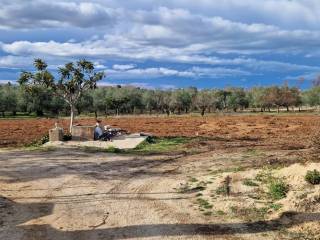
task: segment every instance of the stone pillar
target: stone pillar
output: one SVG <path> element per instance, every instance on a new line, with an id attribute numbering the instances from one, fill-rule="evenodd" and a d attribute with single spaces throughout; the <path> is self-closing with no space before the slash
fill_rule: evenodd
<path id="1" fill-rule="evenodd" d="M 59 141 L 63 141 L 63 129 L 59 127 L 58 126 L 56 122 L 55 127 L 55 128 L 49 130 L 49 141 L 52 142 Z"/>

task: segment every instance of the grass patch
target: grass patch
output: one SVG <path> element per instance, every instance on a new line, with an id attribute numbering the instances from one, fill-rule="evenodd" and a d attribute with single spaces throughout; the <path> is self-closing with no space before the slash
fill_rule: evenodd
<path id="1" fill-rule="evenodd" d="M 312 170 L 314 171 L 308 171 L 306 175 L 305 176 L 305 180 L 309 183 L 313 185 L 316 185 L 320 184 L 320 172 L 316 170 Z"/>
<path id="2" fill-rule="evenodd" d="M 135 149 L 127 151 L 127 152 L 132 153 L 147 154 L 164 153 L 169 153 L 181 151 L 185 151 L 184 145 L 188 143 L 192 140 L 192 138 L 184 137 L 167 137 L 163 138 L 153 137 L 149 137 L 146 141 L 137 146 Z"/>
<path id="3" fill-rule="evenodd" d="M 112 146 L 108 148 L 105 150 L 105 151 L 109 153 L 125 153 L 126 151 L 122 149 L 116 148 Z"/>
<path id="4" fill-rule="evenodd" d="M 226 196 L 228 193 L 228 187 L 225 185 L 219 187 L 215 190 L 216 194 L 221 195 L 222 195 Z"/>
<path id="5" fill-rule="evenodd" d="M 283 180 L 279 179 L 274 179 L 276 180 L 271 181 L 268 186 L 268 192 L 270 197 L 274 200 L 278 200 L 282 199 L 286 197 L 287 193 L 289 190 L 288 186 Z"/>
<path id="6" fill-rule="evenodd" d="M 242 181 L 243 185 L 250 186 L 252 187 L 259 186 L 258 184 L 251 179 L 245 179 Z"/>
<path id="7" fill-rule="evenodd" d="M 268 183 L 274 179 L 274 177 L 272 175 L 271 171 L 268 169 L 264 170 L 263 170 L 256 175 L 255 180 L 265 184 Z"/>
<path id="8" fill-rule="evenodd" d="M 236 216 L 246 220 L 249 221 L 251 221 L 264 220 L 269 209 L 268 207 L 256 208 L 258 207 L 246 207 L 242 208 L 237 206 L 233 206 L 231 207 L 230 208 L 231 212 Z"/>
<path id="9" fill-rule="evenodd" d="M 211 216 L 212 214 L 212 212 L 211 211 L 207 211 L 203 213 L 205 216 Z"/>
<path id="10" fill-rule="evenodd" d="M 281 210 L 280 209 L 284 206 L 281 204 L 271 203 L 269 206 L 269 208 L 274 210 L 275 211 Z"/>
<path id="11" fill-rule="evenodd" d="M 128 149 L 128 150 L 111 147 L 105 149 L 93 147 L 83 147 L 84 151 L 92 153 L 95 152 L 102 152 L 122 154 L 144 155 L 153 154 L 165 154 L 178 153 L 176 152 L 185 150 L 183 146 L 190 141 L 191 141 L 191 138 L 183 137 L 158 138 L 156 137 L 148 137 L 147 140 L 140 144 L 134 149 Z"/>
<path id="12" fill-rule="evenodd" d="M 220 210 L 216 211 L 216 214 L 220 216 L 222 216 L 226 214 L 224 211 Z"/>
<path id="13" fill-rule="evenodd" d="M 48 146 L 44 147 L 40 145 L 38 146 L 30 146 L 25 148 L 25 150 L 30 151 L 45 152 L 49 152 L 57 150 L 57 148 L 53 146 Z"/>
<path id="14" fill-rule="evenodd" d="M 201 209 L 212 209 L 213 206 L 206 200 L 202 198 L 197 198 L 197 202 L 199 205 Z"/>

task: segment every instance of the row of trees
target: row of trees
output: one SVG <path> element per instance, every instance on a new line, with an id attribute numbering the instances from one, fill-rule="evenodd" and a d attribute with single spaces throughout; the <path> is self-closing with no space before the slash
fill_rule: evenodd
<path id="1" fill-rule="evenodd" d="M 291 107 L 312 106 L 316 106 L 320 105 L 320 87 L 315 87 L 305 91 L 301 91 L 297 88 L 284 85 L 285 86 L 257 87 L 249 89 L 237 88 L 215 89 L 207 89 L 199 90 L 192 87 L 183 89 L 167 90 L 152 90 L 130 87 L 100 87 L 84 92 L 75 104 L 75 110 L 79 114 L 95 113 L 96 115 L 121 114 L 161 113 L 170 114 L 177 114 L 193 112 L 200 112 L 203 116 L 206 112 L 219 111 L 240 111 L 249 108 L 255 111 L 268 111 L 275 109 L 285 108 L 289 111 Z M 3 117 L 7 111 L 14 115 L 18 112 L 22 112 L 30 114 L 36 114 L 37 116 L 70 114 L 70 105 L 62 97 L 55 94 L 53 90 L 39 86 L 31 91 L 27 91 L 25 87 L 9 84 L 0 86 L 0 112 Z"/>

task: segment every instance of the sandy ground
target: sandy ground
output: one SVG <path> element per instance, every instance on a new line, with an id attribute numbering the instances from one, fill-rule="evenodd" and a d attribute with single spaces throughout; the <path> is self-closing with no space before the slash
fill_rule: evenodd
<path id="1" fill-rule="evenodd" d="M 73 150 L 63 149 L 57 151 L 53 150 L 45 152 L 8 151 L 2 150 L 0 156 L 0 239 L 11 240 L 46 240 L 75 239 L 79 240 L 96 239 L 236 239 L 291 239 L 289 238 L 280 238 L 278 234 L 281 230 L 307 223 L 318 224 L 320 220 L 319 212 L 284 214 L 265 221 L 246 221 L 237 217 L 213 216 L 205 216 L 197 210 L 194 202 L 196 198 L 194 191 L 184 192 L 178 191 L 190 176 L 200 178 L 208 174 L 208 170 L 235 167 L 242 161 L 243 165 L 250 164 L 257 156 L 247 156 L 244 163 L 243 156 L 236 156 L 232 153 L 217 150 L 196 155 L 184 156 L 139 156 L 117 155 L 105 153 L 91 153 Z M 289 152 L 283 151 L 278 153 L 278 157 L 287 156 Z M 273 151 L 267 154 L 274 156 Z"/>

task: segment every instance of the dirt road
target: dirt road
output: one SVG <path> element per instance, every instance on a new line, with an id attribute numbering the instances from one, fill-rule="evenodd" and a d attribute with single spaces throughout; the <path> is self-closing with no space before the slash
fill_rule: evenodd
<path id="1" fill-rule="evenodd" d="M 226 219 L 220 216 L 208 218 L 198 211 L 194 205 L 195 193 L 189 192 L 181 194 L 178 190 L 187 177 L 200 175 L 210 167 L 219 167 L 223 161 L 218 150 L 211 158 L 206 157 L 199 162 L 199 157 L 163 156 L 146 156 L 142 157 L 101 153 L 89 153 L 65 149 L 60 151 L 36 152 L 15 151 L 11 152 L 1 151 L 0 157 L 0 239 L 11 240 L 47 240 L 74 239 L 78 240 L 97 239 L 234 239 L 273 239 L 273 232 L 285 227 L 277 221 L 247 223 L 237 219 Z M 290 221 L 289 225 L 295 224 L 294 220 Z M 235 161 L 231 157 L 230 164 Z"/>

